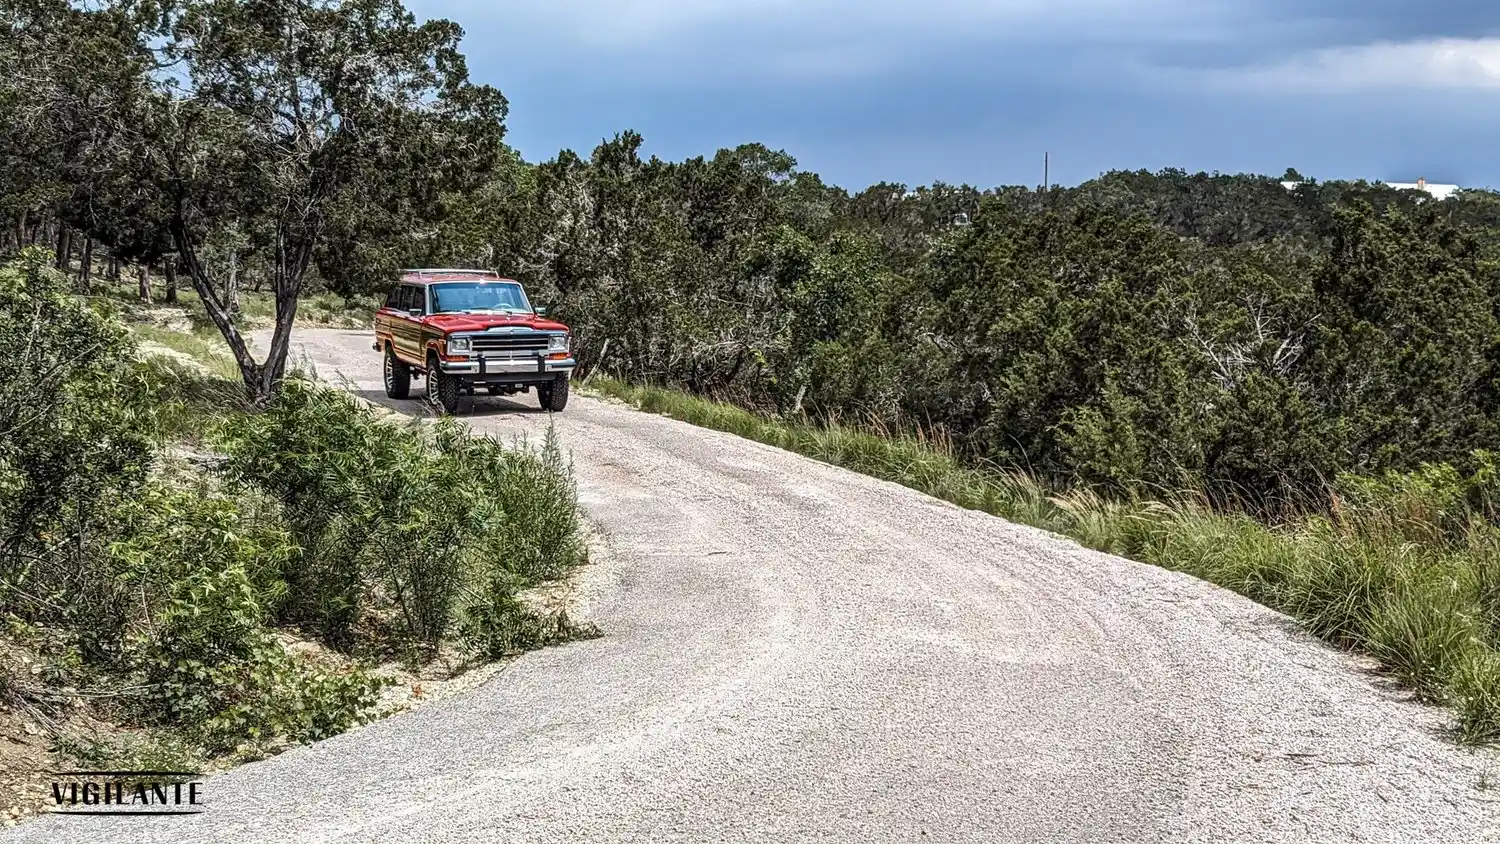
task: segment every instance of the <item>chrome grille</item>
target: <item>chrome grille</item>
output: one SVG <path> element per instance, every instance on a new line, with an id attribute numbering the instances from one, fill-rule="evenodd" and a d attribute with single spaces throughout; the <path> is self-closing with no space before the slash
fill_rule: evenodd
<path id="1" fill-rule="evenodd" d="M 472 334 L 472 349 L 477 352 L 495 352 L 499 351 L 516 352 L 536 352 L 545 351 L 548 347 L 549 335 L 539 332 L 494 334 Z"/>

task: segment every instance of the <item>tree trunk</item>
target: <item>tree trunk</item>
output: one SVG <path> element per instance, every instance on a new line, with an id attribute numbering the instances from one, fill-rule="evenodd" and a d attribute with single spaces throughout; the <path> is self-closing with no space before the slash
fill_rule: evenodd
<path id="1" fill-rule="evenodd" d="M 176 265 L 177 257 L 174 255 L 168 257 L 164 265 L 165 283 L 165 301 L 170 304 L 175 304 L 178 300 L 177 294 Z"/>
<path id="2" fill-rule="evenodd" d="M 79 292 L 86 295 L 90 292 L 93 258 L 93 239 L 85 235 L 84 240 L 84 246 L 81 258 L 78 288 Z"/>
<path id="3" fill-rule="evenodd" d="M 239 285 L 237 251 L 231 250 L 230 255 L 230 265 L 225 287 L 225 300 L 229 314 L 233 317 L 238 316 L 239 311 L 238 294 Z"/>
<path id="4" fill-rule="evenodd" d="M 249 397 L 258 405 L 263 405 L 275 396 L 285 372 L 290 340 L 303 278 L 311 260 L 312 240 L 301 243 L 292 251 L 286 250 L 284 237 L 278 237 L 278 246 L 271 286 L 275 301 L 275 328 L 264 364 L 257 363 L 249 352 L 248 345 L 233 320 L 228 306 L 220 290 L 209 277 L 198 257 L 192 240 L 181 216 L 176 216 L 169 227 L 183 265 L 210 318 L 227 342 L 236 361 Z"/>
<path id="5" fill-rule="evenodd" d="M 264 369 L 253 358 L 243 337 L 234 323 L 218 287 L 210 278 L 199 260 L 185 227 L 180 220 L 173 220 L 171 232 L 184 268 L 194 289 L 198 294 L 208 315 L 228 344 L 235 359 L 248 395 L 258 403 L 269 397 L 269 391 L 263 391 Z"/>
<path id="6" fill-rule="evenodd" d="M 138 297 L 141 302 L 149 304 L 151 301 L 151 287 L 149 266 L 146 263 L 139 266 L 138 283 Z"/>
<path id="7" fill-rule="evenodd" d="M 261 372 L 260 396 L 267 397 L 273 395 L 285 374 L 291 332 L 298 304 L 298 294 L 300 287 L 300 277 L 294 281 L 287 279 L 285 271 L 278 267 L 273 284 L 275 307 L 275 327 L 267 360 Z"/>
<path id="8" fill-rule="evenodd" d="M 106 274 L 107 278 L 111 284 L 116 285 L 120 282 L 120 264 L 117 258 L 111 254 L 107 263 Z"/>
<path id="9" fill-rule="evenodd" d="M 72 241 L 70 228 L 63 224 L 59 223 L 57 232 L 56 263 L 56 268 L 66 274 L 71 271 L 71 261 Z"/>

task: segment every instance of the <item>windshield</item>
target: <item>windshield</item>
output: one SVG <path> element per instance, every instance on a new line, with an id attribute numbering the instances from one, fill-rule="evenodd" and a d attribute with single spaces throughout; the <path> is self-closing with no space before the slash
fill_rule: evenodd
<path id="1" fill-rule="evenodd" d="M 520 284 L 508 281 L 445 282 L 431 285 L 433 313 L 510 313 L 529 314 L 533 311 Z"/>

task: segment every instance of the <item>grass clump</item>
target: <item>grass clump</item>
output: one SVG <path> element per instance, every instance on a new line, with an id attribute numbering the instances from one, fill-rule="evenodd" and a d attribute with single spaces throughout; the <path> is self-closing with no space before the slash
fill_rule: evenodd
<path id="1" fill-rule="evenodd" d="M 160 346 L 180 355 L 179 361 L 200 367 L 213 377 L 228 380 L 238 380 L 240 376 L 237 365 L 217 333 L 201 328 L 188 332 L 147 324 L 133 324 L 130 330 L 139 340 Z"/>
<path id="2" fill-rule="evenodd" d="M 1217 511 L 1188 493 L 1154 500 L 1106 498 L 1086 488 L 1053 491 L 1019 470 L 967 466 L 944 440 L 859 430 L 838 424 L 766 419 L 741 408 L 658 387 L 594 378 L 590 386 L 645 410 L 751 439 L 906 486 L 962 506 L 1074 538 L 1087 547 L 1194 575 L 1297 618 L 1310 632 L 1339 646 L 1369 654 L 1425 701 L 1446 704 L 1455 710 L 1455 736 L 1470 744 L 1500 740 L 1500 513 L 1500 464 L 1492 453 L 1476 452 L 1470 472 L 1446 465 L 1426 466 L 1416 472 L 1340 478 L 1327 506 L 1271 526 L 1243 513 Z"/>

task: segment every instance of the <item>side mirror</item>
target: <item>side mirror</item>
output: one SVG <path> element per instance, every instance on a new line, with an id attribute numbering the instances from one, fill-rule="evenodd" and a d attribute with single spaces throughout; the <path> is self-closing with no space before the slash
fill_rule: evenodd
<path id="1" fill-rule="evenodd" d="M 545 306 L 534 307 L 535 314 L 539 316 L 544 316 L 547 314 L 548 308 Z"/>

